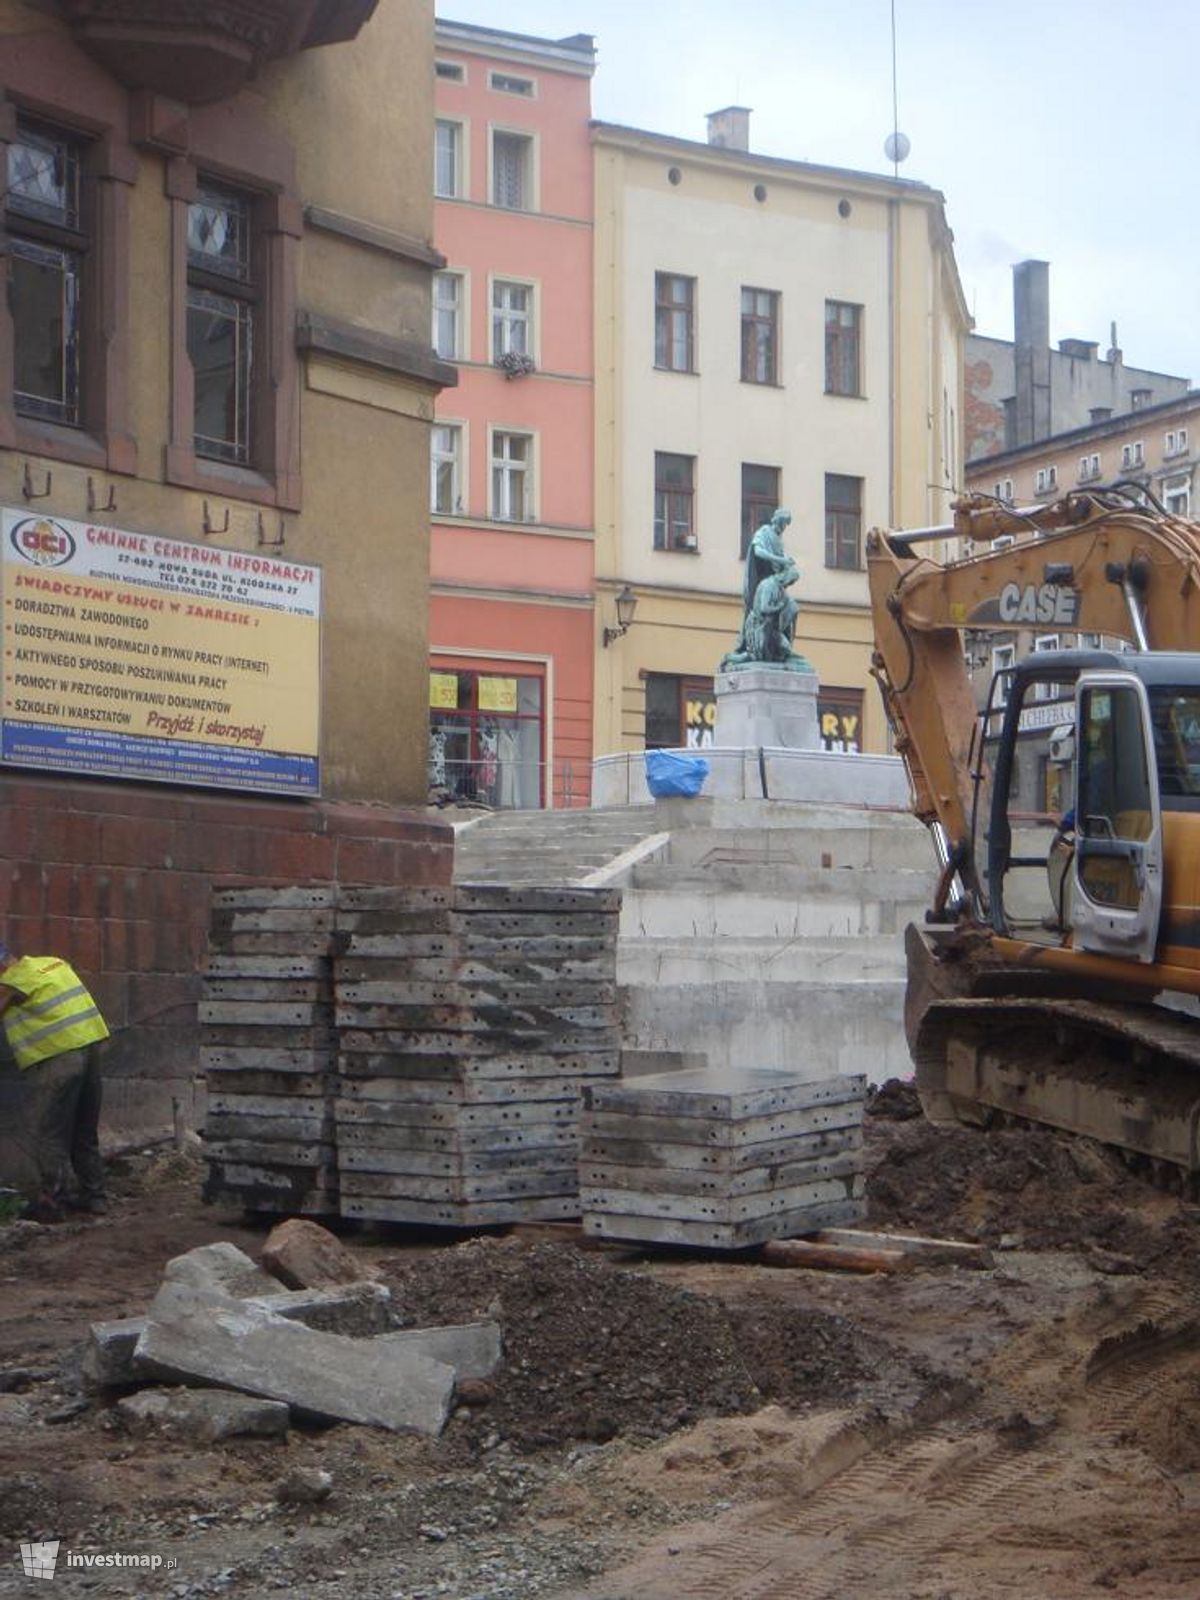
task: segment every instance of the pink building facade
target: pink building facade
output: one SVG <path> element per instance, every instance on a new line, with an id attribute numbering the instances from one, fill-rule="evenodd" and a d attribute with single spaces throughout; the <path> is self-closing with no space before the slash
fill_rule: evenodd
<path id="1" fill-rule="evenodd" d="M 459 383 L 438 405 L 431 440 L 430 788 L 433 794 L 520 808 L 587 804 L 590 786 L 594 647 L 592 156 L 589 126 L 594 50 L 590 35 L 550 41 L 439 20 L 436 27 L 435 242 L 446 264 L 435 276 L 432 338 L 437 353 L 458 367 Z"/>

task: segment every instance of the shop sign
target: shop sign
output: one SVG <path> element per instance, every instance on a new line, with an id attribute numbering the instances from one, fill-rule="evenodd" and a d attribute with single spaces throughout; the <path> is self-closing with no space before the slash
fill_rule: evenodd
<path id="1" fill-rule="evenodd" d="M 688 689 L 684 690 L 684 744 L 686 748 L 710 748 L 714 745 L 716 712 L 715 695 L 710 691 Z"/>
<path id="2" fill-rule="evenodd" d="M 430 673 L 429 706 L 433 709 L 448 709 L 453 710 L 458 708 L 458 674 L 454 672 L 439 672 L 435 671 Z"/>
<path id="3" fill-rule="evenodd" d="M 478 681 L 478 710 L 483 711 L 515 714 L 517 710 L 517 679 L 513 677 L 495 677 L 481 676 Z"/>
<path id="4" fill-rule="evenodd" d="M 0 678 L 0 761 L 20 767 L 279 793 L 319 794 L 321 569 L 280 555 L 229 549 L 3 508 L 0 512 L 3 654 Z"/>
<path id="5" fill-rule="evenodd" d="M 822 705 L 818 704 L 818 715 L 822 747 L 828 751 L 847 753 L 861 753 L 861 711 L 844 706 Z"/>

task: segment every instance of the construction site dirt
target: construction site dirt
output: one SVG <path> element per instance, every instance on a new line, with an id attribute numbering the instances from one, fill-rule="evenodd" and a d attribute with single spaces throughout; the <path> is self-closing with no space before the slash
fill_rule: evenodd
<path id="1" fill-rule="evenodd" d="M 927 1264 L 872 1274 L 774 1268 L 750 1257 L 596 1247 L 553 1228 L 457 1235 L 384 1228 L 345 1233 L 346 1244 L 378 1267 L 406 1326 L 494 1317 L 503 1329 L 503 1362 L 491 1378 L 466 1385 L 440 1438 L 295 1422 L 285 1437 L 203 1445 L 126 1427 L 108 1397 L 80 1389 L 79 1355 L 89 1323 L 144 1312 L 171 1256 L 221 1238 L 258 1257 L 267 1226 L 200 1203 L 200 1163 L 174 1151 L 147 1152 L 115 1163 L 110 1215 L 58 1226 L 0 1224 L 0 1594 L 26 1594 L 19 1544 L 58 1539 L 57 1593 L 98 1595 L 362 1597 L 366 1600 L 744 1600 L 900 1597 L 918 1600 L 1081 1600 L 1103 1592 L 1140 1600 L 1200 1594 L 1200 1207 L 1153 1188 L 1104 1150 L 1034 1129 L 931 1129 L 906 1086 L 891 1083 L 875 1096 L 867 1119 L 872 1230 L 986 1243 L 990 1266 Z M 84 1557 L 161 1557 L 158 1568 Z"/>

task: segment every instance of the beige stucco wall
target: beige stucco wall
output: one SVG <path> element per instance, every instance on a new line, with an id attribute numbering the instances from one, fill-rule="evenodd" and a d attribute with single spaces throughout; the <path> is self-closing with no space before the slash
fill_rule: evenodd
<path id="1" fill-rule="evenodd" d="M 786 542 L 802 570 L 797 643 L 829 686 L 864 689 L 865 749 L 886 749 L 886 726 L 868 673 L 871 635 L 865 573 L 828 570 L 824 564 L 824 476 L 828 471 L 863 478 L 863 525 L 924 525 L 944 517 L 962 452 L 945 434 L 961 429 L 962 344 L 967 320 L 936 195 L 850 174 L 831 174 L 602 127 L 596 148 L 597 506 L 598 593 L 596 752 L 641 746 L 646 672 L 710 676 L 741 623 L 741 464 L 749 461 L 781 467 L 782 501 L 794 514 Z M 696 278 L 696 374 L 654 369 L 654 276 L 660 270 Z M 696 553 L 653 550 L 654 452 L 695 456 Z M 740 382 L 740 290 L 744 284 L 781 293 L 780 386 L 764 387 Z M 863 305 L 863 397 L 824 395 L 824 302 L 828 297 Z M 613 595 L 626 582 L 640 597 L 635 623 L 626 637 L 604 647 L 600 630 L 613 620 Z"/>
<path id="2" fill-rule="evenodd" d="M 431 384 L 378 366 L 308 354 L 300 364 L 301 508 L 296 512 L 261 508 L 262 531 L 272 541 L 283 531 L 286 557 L 322 565 L 324 577 L 322 756 L 324 794 L 335 798 L 423 804 L 426 793 L 428 558 L 428 424 L 435 390 Z M 433 0 L 383 1 L 355 41 L 316 49 L 271 65 L 239 98 L 294 147 L 300 201 L 428 243 L 431 231 Z M 259 544 L 260 508 L 237 495 L 192 492 L 164 479 L 171 383 L 169 214 L 162 156 L 144 152 L 131 194 L 131 251 L 127 266 L 133 312 L 128 350 L 132 421 L 139 451 L 136 477 L 95 471 L 46 457 L 0 450 L 0 503 L 19 507 L 26 463 L 39 483 L 50 471 L 53 491 L 37 505 L 52 516 L 86 518 L 88 479 L 99 504 L 113 492 L 117 508 L 101 519 L 115 527 L 202 540 L 205 503 L 216 526 L 230 525 L 211 542 L 252 552 Z M 408 338 L 429 346 L 430 274 L 418 261 L 307 227 L 299 246 L 298 307 L 391 339 Z M 66 30 L 47 8 L 0 0 L 0 51 L 5 33 L 47 31 L 67 39 Z"/>

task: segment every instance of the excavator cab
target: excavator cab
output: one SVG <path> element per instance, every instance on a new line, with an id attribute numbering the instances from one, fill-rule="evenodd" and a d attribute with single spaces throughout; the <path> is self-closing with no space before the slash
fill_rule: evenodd
<path id="1" fill-rule="evenodd" d="M 1036 652 L 1009 672 L 1003 694 L 994 692 L 983 717 L 985 758 L 978 770 L 993 769 L 983 854 L 986 864 L 989 921 L 998 934 L 1150 963 L 1156 959 L 1162 913 L 1164 877 L 1163 792 L 1171 805 L 1200 810 L 1200 657 L 1121 654 L 1108 651 Z M 1059 744 L 1072 724 L 1074 756 L 1062 796 L 1067 803 L 1058 821 L 1018 805 L 1018 762 L 1034 758 L 1048 728 L 1057 729 Z M 999 731 L 989 741 L 986 728 L 1000 720 Z M 1002 698 L 1002 714 L 991 708 Z"/>

